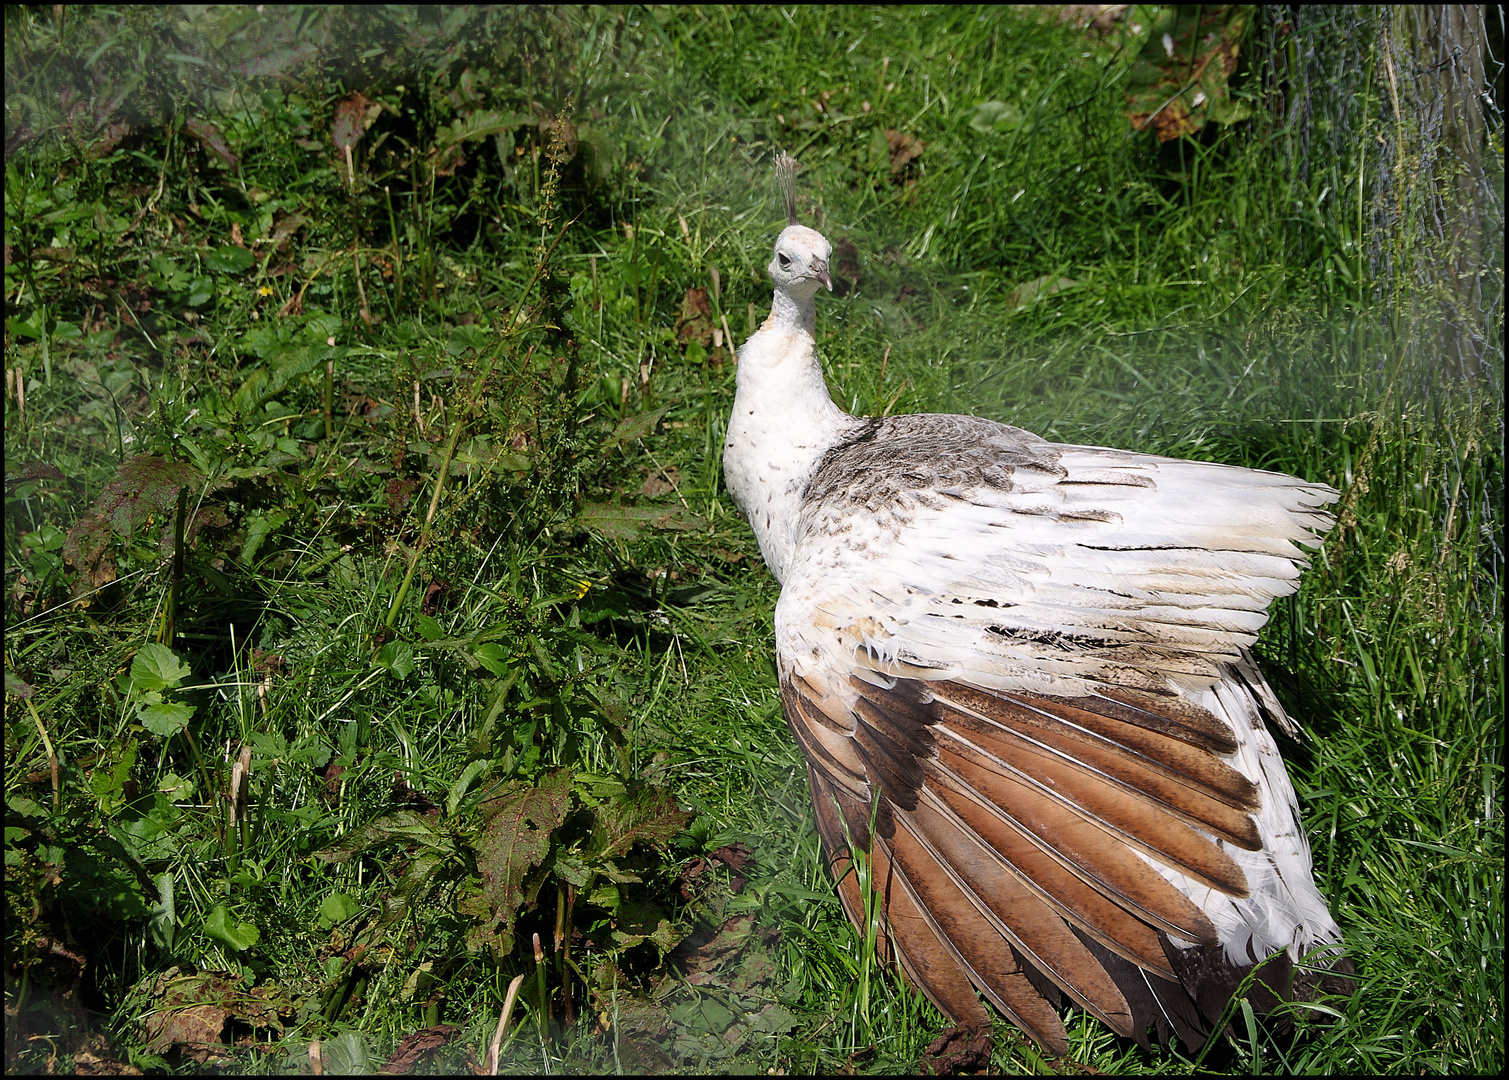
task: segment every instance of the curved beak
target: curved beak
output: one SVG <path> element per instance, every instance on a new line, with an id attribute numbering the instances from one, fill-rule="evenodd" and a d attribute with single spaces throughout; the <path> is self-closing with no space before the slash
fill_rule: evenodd
<path id="1" fill-rule="evenodd" d="M 812 271 L 812 275 L 831 292 L 833 288 L 831 279 L 827 263 L 823 261 L 818 261 L 813 264 Z"/>

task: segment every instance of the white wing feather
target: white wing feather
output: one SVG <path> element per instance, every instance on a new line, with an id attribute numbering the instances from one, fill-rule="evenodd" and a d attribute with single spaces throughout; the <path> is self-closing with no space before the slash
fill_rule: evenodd
<path id="1" fill-rule="evenodd" d="M 854 704 L 850 676 L 885 684 L 894 678 L 953 679 L 992 689 L 1080 698 L 1106 686 L 1176 692 L 1228 723 L 1240 746 L 1227 761 L 1262 791 L 1262 809 L 1255 815 L 1263 850 L 1247 851 L 1220 843 L 1248 876 L 1249 896 L 1229 897 L 1147 857 L 1141 856 L 1209 915 L 1233 964 L 1248 965 L 1275 949 L 1341 940 L 1340 934 L 1312 880 L 1310 850 L 1298 823 L 1298 801 L 1261 713 L 1288 724 L 1247 654 L 1274 598 L 1290 594 L 1331 519 L 1323 508 L 1337 496 L 1331 488 L 1274 473 L 1095 448 L 1041 445 L 1057 454 L 1058 471 L 1016 468 L 1010 485 L 946 485 L 910 492 L 901 515 L 832 499 L 808 503 L 794 531 L 794 558 L 774 619 L 783 675 L 797 675 L 821 698 L 836 699 L 831 716 Z"/>

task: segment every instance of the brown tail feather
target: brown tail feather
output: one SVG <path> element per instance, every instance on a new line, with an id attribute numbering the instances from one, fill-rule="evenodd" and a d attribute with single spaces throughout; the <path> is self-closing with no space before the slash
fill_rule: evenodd
<path id="1" fill-rule="evenodd" d="M 1197 747 L 1222 755 L 1234 753 L 1239 747 L 1234 733 L 1224 722 L 1203 708 L 1171 694 L 1155 694 L 1123 687 L 1101 687 L 1096 697 L 1089 699 L 1067 699 L 1067 703 L 1089 712 L 1120 720 L 1128 724 L 1164 734 Z"/>
<path id="2" fill-rule="evenodd" d="M 963 958 L 977 986 L 992 999 L 1007 999 L 1012 987 L 999 985 L 992 973 L 1020 966 L 1012 948 L 1082 1006 L 1123 1035 L 1131 1018 L 1122 995 L 1052 907 L 1005 872 L 990 873 L 987 858 L 953 824 L 922 806 L 913 814 L 896 814 L 897 827 L 888 839 L 893 859 L 911 885 L 920 909 L 931 914 L 931 923 Z M 971 878 L 988 889 L 974 889 Z"/>
<path id="3" fill-rule="evenodd" d="M 969 974 L 956 955 L 939 938 L 904 885 L 896 880 L 885 843 L 869 843 L 869 807 L 843 792 L 809 768 L 809 778 L 817 824 L 831 865 L 843 872 L 839 880 L 840 899 L 853 924 L 863 932 L 865 925 L 865 901 L 847 855 L 849 841 L 868 847 L 872 884 L 881 894 L 890 937 L 882 929 L 876 936 L 878 952 L 888 943 L 894 945 L 896 957 L 910 981 L 942 1011 L 958 1024 L 989 1029 L 989 1015 L 974 992 Z M 1063 1040 L 1062 1026 L 1051 1009 L 1047 1010 Z M 1042 1022 L 1028 1009 L 1026 1017 Z M 1050 1027 L 1044 1031 L 1050 1042 L 1053 1034 Z M 885 949 L 881 958 L 888 959 L 892 950 Z M 1032 1031 L 1025 1022 L 1022 1029 Z"/>
<path id="4" fill-rule="evenodd" d="M 927 996 L 945 1012 L 959 1019 L 959 1014 L 945 1003 L 967 995 L 979 1012 L 959 1020 L 966 1025 L 989 1020 L 970 986 L 977 987 L 1006 1015 L 1051 1053 L 1068 1053 L 1067 1037 L 1059 1016 L 1029 980 L 1006 940 L 991 926 L 905 827 L 893 829 L 888 839 L 874 846 L 872 857 L 878 880 L 886 881 L 892 932 L 898 952 L 910 962 L 914 979 Z"/>
<path id="5" fill-rule="evenodd" d="M 1010 715 L 1057 739 L 1056 744 L 1074 754 L 1094 753 L 1096 758 L 1080 757 L 1088 765 L 1104 760 L 1114 768 L 1118 758 L 1126 757 L 1142 768 L 1161 773 L 1169 780 L 1188 787 L 1235 810 L 1247 813 L 1257 812 L 1261 805 L 1260 791 L 1252 781 L 1212 754 L 1161 732 L 1152 731 L 1061 702 L 1037 699 L 1030 702 L 1002 694 L 999 699 L 1016 707 Z"/>
<path id="6" fill-rule="evenodd" d="M 1133 836 L 1146 831 L 1143 826 L 1171 815 L 1192 826 L 1203 828 L 1249 851 L 1258 849 L 1262 844 L 1249 813 L 1235 809 L 1196 786 L 1186 784 L 1109 745 L 1092 745 L 1078 738 L 1060 721 L 1049 721 L 1047 712 L 1030 712 L 1011 699 L 949 684 L 934 703 L 941 723 L 983 745 L 996 756 L 1029 775 L 1048 774 L 1073 787 L 1075 801 Z M 1218 876 L 1211 886 L 1231 892 Z M 1236 894 L 1245 895 L 1245 880 Z M 1214 850 L 1206 840 L 1200 846 Z M 1232 863 L 1230 870 L 1241 876 Z M 1044 722 L 1054 723 L 1051 731 Z"/>
<path id="7" fill-rule="evenodd" d="M 1160 1043 L 1167 1044 L 1172 1031 L 1183 1045 L 1191 1051 L 1199 1051 L 1209 1036 L 1209 1025 L 1202 1020 L 1198 1007 L 1176 978 L 1164 978 L 1142 969 L 1103 947 L 1099 942 L 1082 937 L 1086 946 L 1096 957 L 1121 990 L 1132 1013 L 1131 1036 L 1145 1048 L 1149 1047 L 1148 1030 L 1153 1027 Z"/>
<path id="8" fill-rule="evenodd" d="M 1005 919 L 997 900 L 1010 892 L 1002 877 L 1031 892 L 1066 921 L 1133 962 L 1152 969 L 1171 979 L 1176 977 L 1163 955 L 1157 931 L 1085 882 L 1008 825 L 982 814 L 976 817 L 973 824 L 954 812 L 943 795 L 932 786 L 926 789 L 916 814 L 919 825 L 932 837 L 946 859 L 970 888 Z M 1203 928 L 1214 934 L 1206 920 Z M 1197 922 L 1198 911 L 1188 921 Z M 1183 899 L 1171 886 L 1168 891 Z"/>
<path id="9" fill-rule="evenodd" d="M 1006 840 L 1013 832 L 1110 900 L 1150 923 L 1190 940 L 1215 943 L 1216 930 L 1204 913 L 1113 835 L 1088 826 L 1070 811 L 1030 790 L 1012 791 L 1023 786 L 1006 777 L 997 777 L 980 792 L 941 757 L 930 773 L 933 791 L 981 835 Z M 1008 803 L 996 796 L 1014 796 L 1017 801 Z M 1002 832 L 994 823 L 999 822 L 1010 832 Z M 1013 858 L 1021 845 L 1012 846 Z"/>
<path id="10" fill-rule="evenodd" d="M 1144 804 L 1118 797 L 1118 793 L 1055 761 L 992 743 L 988 750 L 949 729 L 941 729 L 948 735 L 938 761 L 998 807 L 1010 807 L 1015 818 L 1080 865 L 1095 867 L 1103 858 L 1130 864 L 1134 847 L 1204 883 L 1234 896 L 1247 895 L 1245 876 L 1228 855 L 1175 817 Z"/>
<path id="11" fill-rule="evenodd" d="M 1231 965 L 1208 917 L 1143 858 L 1144 854 L 1232 896 L 1246 896 L 1247 878 L 1207 832 L 1250 848 L 1257 788 L 1214 755 L 1233 737 L 1217 718 L 1193 706 L 1118 688 L 1111 697 L 1057 699 L 901 679 L 889 687 L 851 679 L 858 700 L 848 708 L 835 695 L 814 699 L 805 684 L 789 679 L 782 686 L 787 718 L 807 755 L 816 821 L 844 909 L 856 927 L 864 928 L 868 908 L 849 851 L 866 853 L 880 904 L 876 948 L 957 1024 L 983 1030 L 989 1022 L 977 990 L 1050 1053 L 1067 1052 L 1067 1038 L 1055 1008 L 1061 991 L 1116 1031 L 1147 1044 L 1148 1029 L 1199 1048 L 1252 965 Z M 1269 960 L 1250 999 L 1261 1012 L 1312 986 L 1346 993 L 1351 965 L 1338 958 L 1331 973 L 1296 982 L 1286 954 Z M 1168 935 L 1196 943 L 1175 949 Z"/>

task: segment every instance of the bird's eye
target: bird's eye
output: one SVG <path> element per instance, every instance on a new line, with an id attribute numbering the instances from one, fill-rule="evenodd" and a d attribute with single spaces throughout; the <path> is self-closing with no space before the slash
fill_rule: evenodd
<path id="1" fill-rule="evenodd" d="M 782 253 L 778 253 L 777 255 L 780 266 L 784 269 L 789 268 L 790 260 L 786 254 Z"/>

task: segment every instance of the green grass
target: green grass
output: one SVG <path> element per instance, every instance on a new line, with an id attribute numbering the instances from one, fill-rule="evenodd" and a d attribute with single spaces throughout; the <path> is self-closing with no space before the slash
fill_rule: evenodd
<path id="1" fill-rule="evenodd" d="M 768 172 L 775 148 L 797 152 L 803 215 L 854 248 L 858 285 L 819 304 L 819 341 L 835 399 L 854 412 L 965 411 L 1014 423 L 1050 438 L 1281 470 L 1341 488 L 1340 521 L 1297 595 L 1277 605 L 1258 652 L 1307 740 L 1286 745 L 1321 881 L 1359 969 L 1359 991 L 1329 1024 L 1301 1012 L 1295 1041 L 1244 1018 L 1197 1065 L 1222 1071 L 1497 1071 L 1503 1066 L 1503 382 L 1501 298 L 1476 314 L 1430 270 L 1464 255 L 1423 226 L 1463 185 L 1377 160 L 1380 133 L 1407 163 L 1425 130 L 1391 113 L 1363 12 L 1299 27 L 1317 57 L 1358 59 L 1315 81 L 1305 110 L 1274 120 L 1258 73 L 1236 83 L 1256 117 L 1160 147 L 1120 112 L 1130 50 L 1057 21 L 1000 10 L 686 9 L 400 13 L 267 10 L 7 13 L 7 138 L 27 129 L 6 169 L 7 371 L 6 427 L 7 1065 L 35 1071 L 88 1052 L 154 1069 L 197 1070 L 186 1004 L 225 1009 L 223 1061 L 248 1072 L 304 1067 L 316 1041 L 331 1072 L 380 1065 L 414 1032 L 452 1023 L 428 1069 L 484 1061 L 510 981 L 521 975 L 504 1070 L 910 1071 L 945 1023 L 850 930 L 821 865 L 800 755 L 779 712 L 770 624 L 777 589 L 722 488 L 719 454 L 734 374 L 710 327 L 744 337 L 770 300 L 763 268 L 780 221 Z M 1078 1014 L 1069 1023 L 1073 1062 L 1107 1072 L 1191 1069 L 1177 1049 L 1145 1052 Z M 1051 1068 L 1003 1021 L 993 1067 Z M 1502 200 L 1502 128 L 1485 150 L 1487 236 Z M 1449 373 L 1437 358 L 1486 327 L 1475 363 Z M 1488 297 L 1502 297 L 1502 251 L 1477 256 Z M 678 335 L 689 289 L 707 289 L 705 321 Z M 985 101 L 1014 110 L 1014 127 L 970 126 Z M 888 130 L 926 145 L 893 171 Z M 1306 158 L 1328 123 L 1356 138 Z M 1253 53 L 1279 32 L 1259 19 Z"/>

